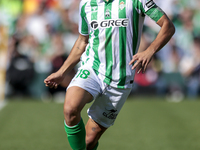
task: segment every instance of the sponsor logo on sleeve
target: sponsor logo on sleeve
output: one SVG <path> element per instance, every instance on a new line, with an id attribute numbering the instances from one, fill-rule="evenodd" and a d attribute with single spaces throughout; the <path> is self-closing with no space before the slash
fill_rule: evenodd
<path id="1" fill-rule="evenodd" d="M 155 4 L 153 0 L 151 0 L 146 3 L 147 8 L 151 8 L 154 4 L 155 6 Z"/>

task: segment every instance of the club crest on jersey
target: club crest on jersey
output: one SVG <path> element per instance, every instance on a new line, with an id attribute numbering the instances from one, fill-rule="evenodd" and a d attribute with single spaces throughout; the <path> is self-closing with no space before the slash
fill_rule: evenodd
<path id="1" fill-rule="evenodd" d="M 110 17 L 110 12 L 108 8 L 105 13 L 105 18 Z"/>
<path id="2" fill-rule="evenodd" d="M 122 11 L 123 10 L 125 6 L 124 2 L 122 2 L 124 1 L 120 2 L 119 7 Z"/>

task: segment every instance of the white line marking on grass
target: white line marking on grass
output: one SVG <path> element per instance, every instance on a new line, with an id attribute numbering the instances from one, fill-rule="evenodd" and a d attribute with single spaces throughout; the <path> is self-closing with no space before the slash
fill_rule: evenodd
<path id="1" fill-rule="evenodd" d="M 0 102 L 0 110 L 1 110 L 8 104 L 4 101 Z"/>

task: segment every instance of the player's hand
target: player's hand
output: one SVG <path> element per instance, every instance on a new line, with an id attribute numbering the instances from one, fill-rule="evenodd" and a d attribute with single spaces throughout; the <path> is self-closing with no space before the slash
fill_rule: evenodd
<path id="1" fill-rule="evenodd" d="M 62 74 L 58 72 L 54 73 L 53 73 L 47 77 L 44 81 L 44 82 L 47 87 L 54 88 L 56 89 L 59 84 L 64 80 L 64 78 Z"/>
<path id="2" fill-rule="evenodd" d="M 153 54 L 153 53 L 147 50 L 146 51 L 140 52 L 136 54 L 132 57 L 132 59 L 129 63 L 129 65 L 135 64 L 132 66 L 132 70 L 136 69 L 137 67 L 138 71 L 137 73 L 140 73 L 142 71 L 143 74 L 145 72 L 148 65 L 152 58 Z"/>

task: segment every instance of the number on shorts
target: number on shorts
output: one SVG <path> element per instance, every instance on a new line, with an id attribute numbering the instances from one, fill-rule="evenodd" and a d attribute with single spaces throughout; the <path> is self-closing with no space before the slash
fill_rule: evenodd
<path id="1" fill-rule="evenodd" d="M 84 79 L 89 78 L 87 77 L 91 74 L 90 73 L 88 70 L 84 70 L 82 68 L 76 78 L 80 77 L 79 76 Z"/>

